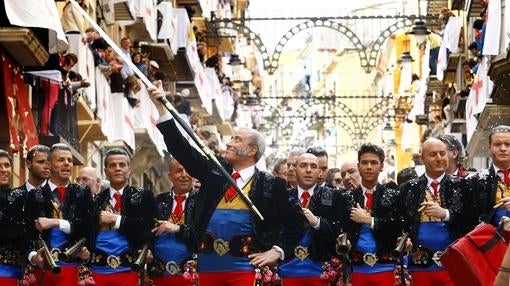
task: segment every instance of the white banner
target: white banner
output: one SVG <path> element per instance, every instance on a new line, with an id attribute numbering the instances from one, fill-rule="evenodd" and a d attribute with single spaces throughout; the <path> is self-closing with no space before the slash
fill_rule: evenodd
<path id="1" fill-rule="evenodd" d="M 25 27 L 33 27 L 49 29 L 49 52 L 52 53 L 63 52 L 67 50 L 68 44 L 60 21 L 60 17 L 54 0 L 4 0 L 5 10 L 10 23 L 14 25 Z"/>
<path id="2" fill-rule="evenodd" d="M 487 13 L 487 19 L 486 23 L 485 32 L 483 36 L 484 38 L 483 50 L 482 55 L 499 55 L 499 48 L 501 33 L 501 0 L 490 0 L 488 4 Z"/>

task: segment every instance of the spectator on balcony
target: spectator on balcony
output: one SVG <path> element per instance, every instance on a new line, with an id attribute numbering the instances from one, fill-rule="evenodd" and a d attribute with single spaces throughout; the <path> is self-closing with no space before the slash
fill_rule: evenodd
<path id="1" fill-rule="evenodd" d="M 142 61 L 143 59 L 142 54 L 139 52 L 134 52 L 131 57 L 131 59 L 134 65 L 147 77 L 148 77 L 148 72 L 147 65 Z"/>
<path id="2" fill-rule="evenodd" d="M 130 38 L 129 37 L 125 37 L 121 39 L 120 44 L 120 49 L 127 59 L 131 60 L 131 51 L 132 43 Z M 122 69 L 121 72 L 122 78 L 125 79 L 129 76 L 133 75 L 133 71 L 131 69 L 128 64 L 124 64 Z"/>
<path id="3" fill-rule="evenodd" d="M 475 42 L 477 45 L 479 51 L 482 51 L 483 49 L 483 37 L 485 29 L 485 23 L 483 19 L 477 19 L 473 22 L 473 26 L 475 37 Z"/>
<path id="4" fill-rule="evenodd" d="M 81 14 L 71 3 L 71 1 L 67 1 L 63 9 L 61 20 L 63 30 L 67 34 L 81 34 L 85 32 L 85 19 Z M 77 0 L 76 2 L 88 13 L 90 14 L 89 6 L 86 0 Z"/>
<path id="5" fill-rule="evenodd" d="M 186 88 L 181 91 L 181 93 L 176 93 L 174 97 L 174 104 L 178 112 L 182 114 L 186 114 L 187 116 L 191 116 L 191 105 L 188 99 L 187 98 L 189 97 L 190 93 L 189 89 Z"/>
<path id="6" fill-rule="evenodd" d="M 479 54 L 479 51 L 478 46 L 476 42 L 472 42 L 468 47 L 468 49 L 473 57 L 474 56 L 475 56 Z"/>
<path id="7" fill-rule="evenodd" d="M 85 35 L 83 39 L 83 42 L 88 44 L 88 48 L 89 48 L 93 56 L 94 60 L 94 66 L 96 67 L 98 66 L 100 61 L 100 57 L 97 46 L 106 43 L 106 41 L 105 40 L 101 38 L 100 34 L 97 32 L 95 28 L 90 27 L 85 30 Z M 103 49 L 104 51 L 104 46 Z"/>

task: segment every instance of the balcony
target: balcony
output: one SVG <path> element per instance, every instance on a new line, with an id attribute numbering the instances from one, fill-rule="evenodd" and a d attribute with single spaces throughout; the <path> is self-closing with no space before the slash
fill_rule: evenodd
<path id="1" fill-rule="evenodd" d="M 174 57 L 173 61 L 167 64 L 163 64 L 162 68 L 170 70 L 168 74 L 169 80 L 179 82 L 193 81 L 195 77 L 195 73 L 192 68 L 186 49 L 187 48 L 179 48 L 177 53 Z"/>
<path id="2" fill-rule="evenodd" d="M 494 88 L 492 94 L 492 99 L 493 103 L 503 105 L 510 105 L 510 97 L 508 96 L 508 92 L 510 89 L 510 51 L 506 55 L 502 54 L 494 58 L 489 68 L 488 74 L 491 79 L 494 83 Z"/>
<path id="3" fill-rule="evenodd" d="M 100 120 L 96 119 L 93 112 L 83 98 L 79 97 L 76 103 L 77 110 L 78 128 L 79 143 L 81 144 L 88 141 L 102 141 L 107 140 L 101 129 L 101 125 Z"/>
<path id="4" fill-rule="evenodd" d="M 490 129 L 495 126 L 503 124 L 508 124 L 508 119 L 510 116 L 510 105 L 503 106 L 499 105 L 491 104 L 487 104 L 484 110 L 480 115 L 478 124 L 476 130 L 472 136 L 467 146 L 466 150 L 470 156 L 477 157 L 490 157 L 488 147 L 489 145 L 488 140 Z"/>
<path id="5" fill-rule="evenodd" d="M 467 13 L 466 12 L 467 17 L 471 17 L 478 18 L 480 17 L 480 13 L 483 11 L 484 7 L 482 4 L 482 0 L 463 0 L 462 2 L 464 2 L 464 9 Z M 460 1 L 456 1 L 459 2 L 460 2 Z"/>
<path id="6" fill-rule="evenodd" d="M 43 66 L 47 61 L 50 56 L 38 38 L 34 35 L 30 29 L 19 27 L 0 27 L 0 43 L 19 64 L 25 66 Z"/>

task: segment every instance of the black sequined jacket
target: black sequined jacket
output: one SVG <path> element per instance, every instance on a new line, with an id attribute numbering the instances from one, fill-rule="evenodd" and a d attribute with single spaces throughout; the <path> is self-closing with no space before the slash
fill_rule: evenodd
<path id="1" fill-rule="evenodd" d="M 486 222 L 490 222 L 496 210 L 492 207 L 496 204 L 496 193 L 498 190 L 498 183 L 501 178 L 497 175 L 493 166 L 489 168 L 478 173 L 473 176 L 468 178 L 468 180 L 471 184 L 474 190 L 474 192 L 476 207 L 480 221 Z"/>
<path id="2" fill-rule="evenodd" d="M 13 251 L 17 251 L 25 257 L 26 252 L 29 247 L 29 238 L 27 235 L 27 225 L 23 215 L 23 210 L 26 194 L 26 190 L 22 187 L 12 189 L 7 186 L 1 186 L 0 191 L 0 254 L 5 258 L 4 254 Z"/>
<path id="3" fill-rule="evenodd" d="M 282 248 L 286 256 L 293 251 L 305 232 L 304 224 L 306 219 L 297 200 L 289 196 L 285 181 L 256 169 L 250 191 L 248 192 L 248 196 L 263 216 L 264 220 L 262 221 L 252 215 L 252 220 L 254 228 L 254 243 L 257 249 L 264 251 L 276 245 Z M 217 167 L 193 147 L 189 143 L 182 135 L 173 120 L 168 120 L 157 125 L 163 135 L 168 150 L 185 168 L 192 176 L 201 182 L 201 187 L 198 193 L 195 209 L 189 218 L 184 231 L 188 231 L 187 236 L 194 237 L 196 247 L 190 250 L 196 252 L 206 230 L 209 221 L 217 205 L 224 195 L 229 185 L 227 181 Z M 224 166 L 227 172 L 232 172 L 232 167 L 225 162 Z"/>
<path id="4" fill-rule="evenodd" d="M 400 209 L 400 204 L 399 193 L 395 184 L 378 184 L 373 194 L 373 201 L 371 215 L 374 219 L 373 235 L 376 241 L 377 251 L 380 255 L 386 255 L 392 251 L 395 247 L 397 238 L 402 235 L 403 221 Z M 361 186 L 352 191 L 355 205 L 357 202 L 361 206 L 365 206 L 365 198 Z M 362 224 L 354 223 L 353 230 L 349 237 L 353 246 L 355 246 L 359 238 L 360 230 Z"/>
<path id="5" fill-rule="evenodd" d="M 320 217 L 320 224 L 317 229 L 313 228 L 306 220 L 305 227 L 312 230 L 312 242 L 309 248 L 310 257 L 315 260 L 325 261 L 336 255 L 335 249 L 336 239 L 338 235 L 344 232 L 348 232 L 352 225 L 349 218 L 350 212 L 352 208 L 353 202 L 352 196 L 343 190 L 320 186 L 316 186 L 308 206 L 309 210 L 316 216 Z M 291 196 L 298 200 L 298 191 L 296 187 L 290 190 Z"/>
<path id="6" fill-rule="evenodd" d="M 150 243 L 152 238 L 151 231 L 154 225 L 153 219 L 156 217 L 156 201 L 151 191 L 145 190 L 128 185 L 124 187 L 121 199 L 121 209 L 120 214 L 122 217 L 118 231 L 127 238 L 131 251 L 141 249 L 145 243 Z M 109 205 L 110 195 L 110 187 L 99 193 L 95 199 L 94 212 L 94 231 L 91 239 L 95 240 L 99 227 L 99 218 L 100 212 L 106 208 L 104 207 Z"/>
<path id="7" fill-rule="evenodd" d="M 71 232 L 68 238 L 68 244 L 63 247 L 69 247 L 82 238 L 87 237 L 91 234 L 92 202 L 92 195 L 90 189 L 77 184 L 69 184 L 66 188 L 64 199 L 59 208 L 62 213 L 64 219 L 70 223 L 71 228 Z M 53 198 L 49 184 L 47 182 L 44 186 L 34 189 L 27 193 L 24 209 L 28 228 L 32 240 L 36 240 L 40 234 L 35 228 L 34 220 L 40 217 L 44 217 L 53 218 L 54 206 L 52 202 Z M 50 233 L 50 229 L 42 231 L 42 237 L 49 247 Z"/>
<path id="8" fill-rule="evenodd" d="M 476 225 L 477 219 L 476 211 L 474 211 L 473 196 L 473 192 L 471 186 L 467 180 L 458 178 L 446 174 L 440 183 L 439 194 L 442 208 L 448 209 L 450 218 L 447 223 L 454 239 L 458 238 L 464 235 Z M 418 210 L 424 200 L 427 190 L 427 178 L 423 174 L 421 177 L 411 180 L 400 187 L 402 201 L 404 222 L 404 227 L 409 233 L 412 241 L 417 241 L 417 234 L 420 221 L 420 214 Z"/>
<path id="9" fill-rule="evenodd" d="M 197 193 L 193 191 L 190 191 L 186 200 L 184 208 L 184 224 L 180 226 L 180 231 L 175 235 L 187 244 L 190 249 L 194 249 L 196 246 L 195 235 L 192 229 L 189 229 L 189 225 L 185 223 L 193 216 L 193 212 L 195 208 Z M 157 209 L 156 218 L 159 220 L 168 220 L 172 212 L 173 206 L 173 192 L 167 192 L 158 195 L 156 199 L 157 205 Z"/>

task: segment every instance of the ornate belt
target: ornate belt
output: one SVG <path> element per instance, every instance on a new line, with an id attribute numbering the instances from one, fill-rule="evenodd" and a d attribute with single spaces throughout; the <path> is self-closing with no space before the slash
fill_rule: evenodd
<path id="1" fill-rule="evenodd" d="M 155 275 L 160 275 L 164 273 L 162 272 L 165 272 L 173 276 L 183 272 L 185 263 L 188 261 L 186 260 L 180 263 L 175 261 L 168 261 L 166 262 L 159 259 L 155 258 L 153 262 L 153 263 L 150 264 L 149 268 L 151 273 Z"/>
<path id="2" fill-rule="evenodd" d="M 364 253 L 360 251 L 356 250 L 355 250 L 351 252 L 350 259 L 352 264 L 358 266 L 365 264 L 371 267 L 372 267 L 377 263 L 382 264 L 386 264 L 395 263 L 396 261 L 389 255 L 373 253 Z"/>
<path id="3" fill-rule="evenodd" d="M 410 253 L 409 258 L 409 264 L 410 266 L 419 267 L 425 267 L 423 268 L 429 267 L 435 263 L 438 267 L 443 267 L 440 261 L 440 257 L 442 253 L 442 251 L 435 251 L 435 252 L 430 249 L 426 247 L 420 246 L 418 246 L 417 249 Z"/>
<path id="4" fill-rule="evenodd" d="M 251 235 L 238 236 L 234 237 L 229 240 L 217 239 L 212 235 L 207 232 L 202 243 L 199 250 L 202 253 L 211 254 L 213 251 L 220 256 L 222 256 L 228 253 L 230 255 L 236 257 L 244 257 L 252 253 L 260 252 L 260 249 L 259 249 L 253 245 L 253 236 Z"/>
<path id="5" fill-rule="evenodd" d="M 126 267 L 130 267 L 134 260 L 135 260 L 131 254 L 127 253 L 126 253 L 119 256 L 102 254 L 94 254 L 92 261 L 92 264 L 96 266 L 105 266 L 107 265 L 113 269 L 115 269 L 121 266 Z"/>
<path id="6" fill-rule="evenodd" d="M 20 256 L 18 251 L 5 249 L 5 250 L 0 251 L 0 264 L 1 264 L 9 266 L 20 266 L 21 264 Z"/>

